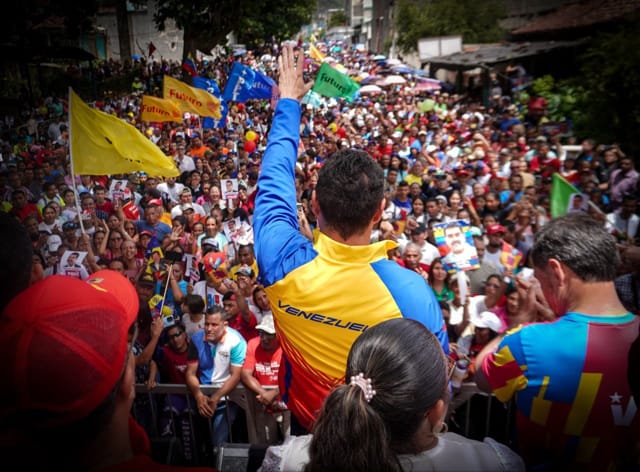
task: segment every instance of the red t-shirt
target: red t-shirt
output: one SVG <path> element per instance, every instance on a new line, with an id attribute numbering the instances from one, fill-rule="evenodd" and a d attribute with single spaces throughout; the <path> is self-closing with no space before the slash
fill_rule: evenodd
<path id="1" fill-rule="evenodd" d="M 253 371 L 253 375 L 260 383 L 264 387 L 278 387 L 278 375 L 282 357 L 282 349 L 280 346 L 275 352 L 267 352 L 261 346 L 259 337 L 250 340 L 247 345 L 247 350 L 243 369 Z"/>
<path id="2" fill-rule="evenodd" d="M 188 349 L 181 353 L 177 353 L 172 349 L 167 346 L 163 346 L 158 353 L 155 359 L 159 367 L 162 382 L 177 384 L 186 384 L 185 374 L 187 367 L 187 357 Z"/>
<path id="3" fill-rule="evenodd" d="M 109 200 L 105 200 L 102 204 L 95 203 L 96 210 L 104 211 L 107 215 L 111 215 L 114 211 L 113 203 Z"/>
<path id="4" fill-rule="evenodd" d="M 258 333 L 255 327 L 257 326 L 257 320 L 253 312 L 249 312 L 250 317 L 250 321 L 248 323 L 240 313 L 233 319 L 228 321 L 228 326 L 238 331 L 243 337 L 247 341 L 252 339 L 258 337 Z"/>

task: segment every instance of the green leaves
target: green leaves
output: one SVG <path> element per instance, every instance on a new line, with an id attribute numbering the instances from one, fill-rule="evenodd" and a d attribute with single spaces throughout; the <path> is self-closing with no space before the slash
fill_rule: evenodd
<path id="1" fill-rule="evenodd" d="M 501 0 L 489 0 L 481 2 L 474 0 L 435 0 L 428 2 L 417 0 L 400 0 L 396 11 L 398 38 L 398 45 L 405 52 L 417 50 L 418 39 L 432 36 L 455 35 L 462 35 L 465 43 L 493 42 L 504 38 L 504 32 L 499 25 L 499 20 L 505 16 L 505 9 Z"/>

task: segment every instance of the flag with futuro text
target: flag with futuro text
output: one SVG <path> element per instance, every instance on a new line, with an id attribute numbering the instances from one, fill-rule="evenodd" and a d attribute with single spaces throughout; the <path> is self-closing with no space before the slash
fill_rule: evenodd
<path id="1" fill-rule="evenodd" d="M 335 69 L 326 63 L 323 63 L 317 73 L 312 90 L 316 93 L 326 97 L 338 97 L 347 99 L 349 101 L 359 89 L 359 84 L 351 79 L 349 76 Z"/>
<path id="2" fill-rule="evenodd" d="M 163 98 L 174 101 L 183 113 L 186 112 L 194 113 L 203 117 L 211 117 L 220 119 L 221 115 L 220 106 L 220 100 L 204 90 L 190 86 L 166 74 L 163 81 Z"/>
<path id="3" fill-rule="evenodd" d="M 202 121 L 202 127 L 207 129 L 218 128 L 223 128 L 226 124 L 226 120 L 228 111 L 228 107 L 225 100 L 223 98 L 218 85 L 215 80 L 208 78 L 198 76 L 193 78 L 193 83 L 194 87 L 205 90 L 210 94 L 217 98 L 220 102 L 220 106 L 221 114 L 220 118 L 205 117 Z"/>
<path id="4" fill-rule="evenodd" d="M 157 122 L 165 122 L 172 121 L 182 123 L 183 117 L 179 108 L 173 101 L 147 95 L 143 95 L 140 111 L 140 117 L 142 121 Z"/>
<path id="5" fill-rule="evenodd" d="M 222 97 L 225 101 L 231 101 L 243 103 L 250 99 L 271 99 L 277 92 L 277 84 L 273 79 L 238 62 L 234 62 L 233 66 L 230 72 Z"/>
<path id="6" fill-rule="evenodd" d="M 151 176 L 175 177 L 181 175 L 172 158 L 167 156 L 152 142 L 135 127 L 116 116 L 108 114 L 90 107 L 70 88 L 69 93 L 70 153 L 75 174 L 94 175 L 104 175 L 123 174 L 140 170 Z"/>

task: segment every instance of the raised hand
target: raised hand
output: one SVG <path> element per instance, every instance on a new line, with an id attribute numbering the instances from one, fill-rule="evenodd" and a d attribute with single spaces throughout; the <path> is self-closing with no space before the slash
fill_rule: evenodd
<path id="1" fill-rule="evenodd" d="M 306 93 L 310 90 L 313 85 L 313 81 L 305 83 L 303 77 L 303 72 L 304 68 L 302 55 L 298 58 L 300 62 L 297 66 L 291 45 L 284 45 L 281 54 L 278 58 L 279 74 L 279 83 L 280 99 L 289 98 L 294 99 L 300 102 Z"/>

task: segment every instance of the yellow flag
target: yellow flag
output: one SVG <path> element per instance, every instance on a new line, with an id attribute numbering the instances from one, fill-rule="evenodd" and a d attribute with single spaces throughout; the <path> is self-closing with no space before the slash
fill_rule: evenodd
<path id="1" fill-rule="evenodd" d="M 219 99 L 210 94 L 205 90 L 192 87 L 167 75 L 164 76 L 163 93 L 164 98 L 174 101 L 182 112 L 188 112 L 197 114 L 204 117 L 212 117 L 216 119 L 221 119 L 220 103 Z"/>
<path id="2" fill-rule="evenodd" d="M 310 44 L 310 47 L 309 56 L 314 59 L 320 62 L 324 61 L 325 56 L 312 44 Z"/>
<path id="3" fill-rule="evenodd" d="M 141 120 L 153 122 L 162 122 L 173 121 L 183 123 L 182 114 L 178 106 L 173 101 L 159 98 L 153 96 L 143 95 L 140 113 Z"/>
<path id="4" fill-rule="evenodd" d="M 70 89 L 69 97 L 71 154 L 75 174 L 102 175 L 127 173 L 137 171 L 143 171 L 152 176 L 179 176 L 180 172 L 172 158 L 164 154 L 160 149 L 133 126 L 114 116 L 89 107 L 74 91 Z"/>

